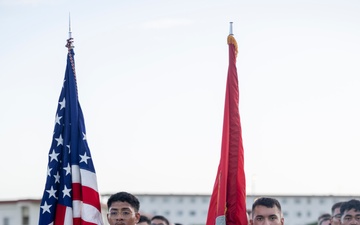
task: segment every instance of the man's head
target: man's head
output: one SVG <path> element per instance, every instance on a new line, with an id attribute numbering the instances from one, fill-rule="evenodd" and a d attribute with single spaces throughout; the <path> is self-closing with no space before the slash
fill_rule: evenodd
<path id="1" fill-rule="evenodd" d="M 360 201 L 355 199 L 353 199 L 346 202 L 343 202 L 340 207 L 341 220 L 341 224 L 344 225 L 356 225 L 360 224 Z"/>
<path id="2" fill-rule="evenodd" d="M 252 210 L 250 209 L 248 209 L 246 210 L 248 219 L 248 224 L 250 225 L 251 221 L 250 223 L 252 216 Z"/>
<path id="3" fill-rule="evenodd" d="M 136 224 L 139 225 L 151 225 L 151 221 L 147 216 L 143 215 L 141 215 L 138 223 Z"/>
<path id="4" fill-rule="evenodd" d="M 140 204 L 137 198 L 131 194 L 126 192 L 118 192 L 118 193 L 111 195 L 107 202 L 108 210 L 107 218 L 110 225 L 120 224 L 120 223 L 124 225 L 133 225 L 137 224 L 140 218 L 139 207 L 140 209 Z"/>
<path id="5" fill-rule="evenodd" d="M 331 209 L 331 225 L 339 225 L 341 224 L 341 220 L 340 207 L 343 202 L 338 202 L 334 204 L 333 205 Z"/>
<path id="6" fill-rule="evenodd" d="M 276 225 L 284 225 L 284 219 L 282 215 L 281 206 L 278 200 L 271 198 L 262 197 L 255 200 L 252 206 L 252 214 L 251 225 L 259 225 L 263 224 Z"/>
<path id="7" fill-rule="evenodd" d="M 161 215 L 156 215 L 152 217 L 151 221 L 151 225 L 170 225 L 169 220 L 165 217 Z"/>
<path id="8" fill-rule="evenodd" d="M 330 224 L 331 216 L 329 213 L 325 213 L 321 214 L 318 218 L 318 223 L 316 224 L 321 225 L 328 225 Z"/>
<path id="9" fill-rule="evenodd" d="M 325 217 L 319 221 L 318 224 L 319 225 L 330 225 L 331 219 L 330 217 Z"/>

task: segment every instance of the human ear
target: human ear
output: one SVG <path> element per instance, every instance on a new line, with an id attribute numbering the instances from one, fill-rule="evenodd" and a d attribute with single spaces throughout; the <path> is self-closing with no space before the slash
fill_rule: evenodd
<path id="1" fill-rule="evenodd" d="M 135 218 L 136 224 L 139 222 L 140 218 L 140 214 L 141 213 L 137 212 L 136 211 L 135 216 L 136 220 Z"/>

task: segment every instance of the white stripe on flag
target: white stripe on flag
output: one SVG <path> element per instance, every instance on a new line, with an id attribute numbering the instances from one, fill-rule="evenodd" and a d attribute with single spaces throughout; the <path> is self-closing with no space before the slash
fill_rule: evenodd
<path id="1" fill-rule="evenodd" d="M 73 224 L 72 208 L 70 207 L 66 207 L 66 210 L 64 218 L 64 224 Z"/>
<path id="2" fill-rule="evenodd" d="M 86 186 L 98 192 L 98 190 L 96 174 L 90 171 L 82 169 L 81 168 L 80 170 L 78 165 L 72 165 L 72 182 L 75 183 L 80 183 L 83 185 L 81 186 Z"/>
<path id="3" fill-rule="evenodd" d="M 72 202 L 73 206 L 73 213 L 75 218 L 80 218 L 81 216 L 81 208 L 82 202 L 78 200 L 76 202 L 75 200 Z"/>
<path id="4" fill-rule="evenodd" d="M 80 169 L 81 177 L 81 184 L 84 186 L 90 187 L 91 188 L 97 192 L 98 192 L 97 181 L 96 174 L 90 171 L 82 169 Z"/>
<path id="5" fill-rule="evenodd" d="M 80 174 L 80 170 L 78 165 L 72 165 L 71 169 L 72 168 L 71 174 L 72 172 L 72 182 L 75 183 L 80 183 L 81 179 Z"/>
<path id="6" fill-rule="evenodd" d="M 73 201 L 73 207 L 74 217 L 76 218 L 80 218 L 80 216 L 82 220 L 100 225 L 102 225 L 103 224 L 102 217 L 101 213 L 99 212 L 97 208 L 93 207 L 93 206 L 88 204 L 84 204 L 80 201 Z"/>

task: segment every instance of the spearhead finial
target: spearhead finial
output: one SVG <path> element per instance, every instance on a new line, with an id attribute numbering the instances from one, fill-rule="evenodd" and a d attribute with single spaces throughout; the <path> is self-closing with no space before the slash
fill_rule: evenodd
<path id="1" fill-rule="evenodd" d="M 69 50 L 74 48 L 73 43 L 72 33 L 71 28 L 71 23 L 70 12 L 69 14 L 69 39 L 68 37 L 66 46 Z"/>
<path id="2" fill-rule="evenodd" d="M 233 35 L 233 26 L 232 28 L 233 22 L 230 22 L 230 28 L 229 35 Z"/>
<path id="3" fill-rule="evenodd" d="M 72 38 L 71 24 L 70 12 L 69 14 L 69 39 Z"/>

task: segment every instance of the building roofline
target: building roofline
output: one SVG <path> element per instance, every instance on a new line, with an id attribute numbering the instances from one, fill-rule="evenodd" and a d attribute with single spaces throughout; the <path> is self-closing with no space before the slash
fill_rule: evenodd
<path id="1" fill-rule="evenodd" d="M 355 197 L 359 198 L 360 196 L 360 195 L 343 195 L 325 194 L 321 195 L 315 194 L 307 194 L 309 195 L 303 194 L 247 194 L 246 197 L 347 197 L 345 198 Z M 166 196 L 185 197 L 185 196 L 194 197 L 200 196 L 207 197 L 212 195 L 210 194 L 200 194 L 176 193 L 132 193 L 133 195 L 138 196 Z M 103 197 L 108 197 L 113 194 L 106 193 L 101 195 Z"/>
<path id="2" fill-rule="evenodd" d="M 360 198 L 360 195 L 336 195 L 330 194 L 326 195 L 326 194 L 322 195 L 310 194 L 311 195 L 297 194 L 299 195 L 293 194 L 294 195 L 288 194 L 284 195 L 280 194 L 249 194 L 245 196 L 248 197 L 255 197 L 253 198 L 262 197 L 271 197 L 275 198 L 288 197 L 329 197 L 350 198 Z M 212 195 L 208 194 L 197 194 L 175 193 L 134 193 L 132 194 L 138 197 L 140 197 L 147 196 L 152 197 L 165 197 L 169 196 L 180 197 L 209 197 Z M 34 203 L 40 204 L 41 200 L 42 199 L 23 199 L 5 200 L 1 200 L 0 198 L 0 204 L 10 204 L 23 202 Z M 101 197 L 110 197 L 111 194 L 107 193 L 105 194 L 101 194 Z"/>
<path id="3" fill-rule="evenodd" d="M 33 203 L 40 204 L 41 200 L 42 199 L 19 199 L 17 200 L 7 200 L 1 201 L 0 199 L 0 204 L 6 204 L 21 203 Z"/>

